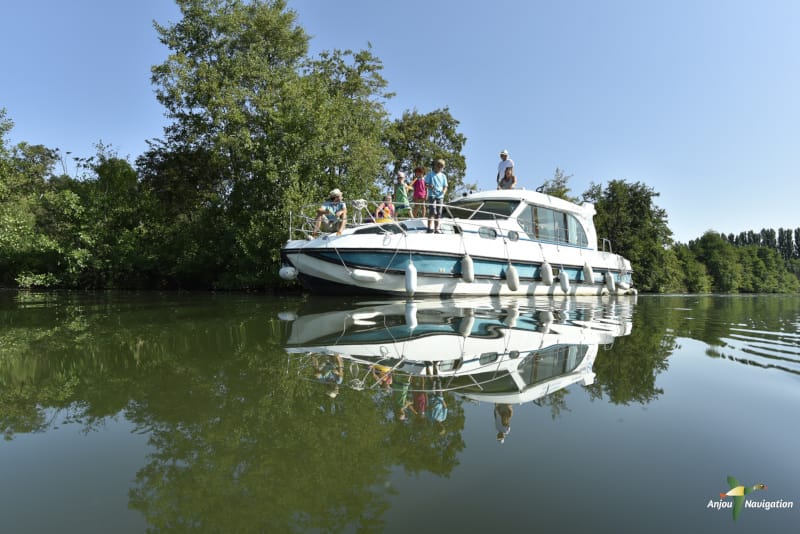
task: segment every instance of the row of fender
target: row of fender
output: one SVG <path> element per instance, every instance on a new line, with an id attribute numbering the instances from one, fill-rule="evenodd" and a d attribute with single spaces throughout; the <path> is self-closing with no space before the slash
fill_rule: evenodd
<path id="1" fill-rule="evenodd" d="M 411 261 L 406 269 L 405 282 L 405 288 L 408 295 L 413 295 L 417 286 L 417 269 Z M 466 253 L 461 260 L 461 273 L 464 281 L 470 283 L 475 280 L 473 259 Z M 516 268 L 509 262 L 505 272 L 506 282 L 510 290 L 515 291 L 519 289 L 519 276 Z M 551 265 L 546 261 L 541 266 L 543 284 L 552 285 L 554 281 Z M 604 277 L 608 293 L 613 294 L 617 292 L 617 284 L 612 274 L 608 271 Z M 558 276 L 559 283 L 563 293 L 569 293 L 570 283 L 568 276 Z M 584 280 L 594 280 L 593 268 L 586 262 L 583 267 Z M 627 291 L 631 288 L 626 284 L 620 283 L 618 288 L 622 291 Z"/>

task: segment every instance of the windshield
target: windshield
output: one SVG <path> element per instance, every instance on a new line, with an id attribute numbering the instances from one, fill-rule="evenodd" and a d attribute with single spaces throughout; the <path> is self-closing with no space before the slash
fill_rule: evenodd
<path id="1" fill-rule="evenodd" d="M 502 218 L 506 218 L 512 214 L 520 203 L 516 200 L 490 200 L 484 201 L 467 200 L 454 202 L 450 209 L 452 216 L 457 218 L 479 220 L 491 220 L 498 216 Z"/>

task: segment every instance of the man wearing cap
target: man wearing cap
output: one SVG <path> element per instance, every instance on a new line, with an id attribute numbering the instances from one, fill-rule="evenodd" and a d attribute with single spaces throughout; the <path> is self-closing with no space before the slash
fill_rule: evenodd
<path id="1" fill-rule="evenodd" d="M 513 414 L 513 407 L 509 404 L 496 404 L 494 406 L 494 415 L 496 430 L 497 430 L 496 439 L 500 444 L 504 443 L 504 440 L 511 430 L 510 425 L 510 421 Z"/>
<path id="2" fill-rule="evenodd" d="M 509 156 L 508 151 L 504 149 L 500 152 L 500 156 L 501 160 L 498 165 L 498 169 L 496 179 L 499 189 L 500 182 L 505 176 L 505 171 L 508 167 L 513 169 L 514 165 L 513 160 Z"/>
<path id="3" fill-rule="evenodd" d="M 341 234 L 346 225 L 347 213 L 346 204 L 342 201 L 343 196 L 340 190 L 337 188 L 329 192 L 329 199 L 324 202 L 317 210 L 317 216 L 314 231 L 312 236 L 316 237 L 324 221 L 326 231 L 332 231 L 335 227 L 337 230 L 337 236 Z"/>

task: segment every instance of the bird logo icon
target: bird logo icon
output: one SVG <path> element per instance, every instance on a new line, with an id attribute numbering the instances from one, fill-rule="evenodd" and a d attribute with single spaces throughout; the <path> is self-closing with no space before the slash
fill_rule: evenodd
<path id="1" fill-rule="evenodd" d="M 733 498 L 733 517 L 734 521 L 737 519 L 743 507 L 746 495 L 758 490 L 766 490 L 767 486 L 763 484 L 757 484 L 750 486 L 744 486 L 735 478 L 731 476 L 727 476 L 727 482 L 730 489 L 727 493 L 720 493 L 720 499 L 723 500 L 730 496 Z"/>

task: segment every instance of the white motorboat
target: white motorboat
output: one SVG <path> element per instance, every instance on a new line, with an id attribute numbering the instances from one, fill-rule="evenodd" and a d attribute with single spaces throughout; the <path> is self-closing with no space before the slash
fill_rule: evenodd
<path id="1" fill-rule="evenodd" d="M 594 382 L 593 364 L 601 346 L 612 344 L 616 337 L 631 334 L 633 301 L 626 299 L 619 301 L 604 299 L 541 299 L 511 298 L 496 301 L 455 299 L 447 301 L 433 300 L 366 304 L 355 307 L 293 316 L 285 351 L 299 358 L 336 358 L 348 363 L 342 382 L 356 389 L 380 388 L 382 376 L 391 374 L 394 380 L 411 380 L 416 389 L 434 387 L 459 393 L 478 401 L 502 403 L 517 403 L 531 401 L 575 383 L 590 385 Z"/>
<path id="2" fill-rule="evenodd" d="M 351 222 L 340 235 L 333 233 L 313 235 L 313 219 L 293 214 L 289 240 L 281 250 L 282 264 L 280 275 L 285 280 L 298 279 L 310 292 L 328 294 L 365 294 L 457 296 L 466 295 L 580 295 L 633 294 L 631 261 L 611 251 L 607 239 L 600 248 L 593 221 L 594 205 L 586 202 L 579 205 L 535 191 L 517 190 L 497 190 L 477 193 L 462 197 L 445 206 L 438 233 L 429 232 L 429 220 L 420 218 L 374 222 Z M 350 220 L 361 221 L 361 213 L 352 206 Z"/>

